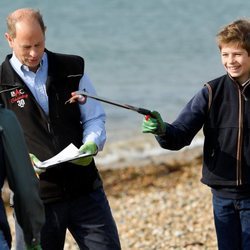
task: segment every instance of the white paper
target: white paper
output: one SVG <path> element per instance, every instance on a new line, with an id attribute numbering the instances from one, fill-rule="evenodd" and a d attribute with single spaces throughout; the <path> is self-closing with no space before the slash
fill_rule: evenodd
<path id="1" fill-rule="evenodd" d="M 81 158 L 89 156 L 94 154 L 85 153 L 81 154 L 81 153 L 79 154 L 78 148 L 73 144 L 71 143 L 64 149 L 56 155 L 55 156 L 36 165 L 39 168 L 47 168 L 51 166 L 57 165 L 57 164 L 65 162 L 70 161 Z"/>

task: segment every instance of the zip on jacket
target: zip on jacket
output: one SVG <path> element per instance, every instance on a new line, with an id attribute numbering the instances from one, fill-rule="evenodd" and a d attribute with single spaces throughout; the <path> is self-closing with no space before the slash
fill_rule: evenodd
<path id="1" fill-rule="evenodd" d="M 209 97 L 209 88 L 205 87 L 194 96 L 187 104 L 173 123 L 167 123 L 166 135 L 156 137 L 162 147 L 171 150 L 178 150 L 190 144 L 194 137 L 200 130 L 203 126 L 203 132 L 205 136 L 203 151 L 203 164 L 201 181 L 211 187 L 222 186 L 233 186 L 250 185 L 250 119 L 248 119 L 250 111 L 250 84 L 245 85 L 243 88 L 231 79 L 227 74 L 218 78 L 208 82 L 212 90 L 212 100 Z M 209 107 L 209 100 L 211 100 L 211 106 Z"/>

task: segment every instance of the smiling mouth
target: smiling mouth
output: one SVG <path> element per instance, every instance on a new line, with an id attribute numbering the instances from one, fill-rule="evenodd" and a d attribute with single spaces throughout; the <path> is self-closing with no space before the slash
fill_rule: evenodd
<path id="1" fill-rule="evenodd" d="M 237 71 L 241 68 L 239 67 L 228 67 L 229 72 L 230 71 L 234 71 L 232 72 Z"/>

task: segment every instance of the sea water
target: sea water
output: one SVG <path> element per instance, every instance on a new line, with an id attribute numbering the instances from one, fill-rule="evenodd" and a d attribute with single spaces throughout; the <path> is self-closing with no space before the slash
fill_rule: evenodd
<path id="1" fill-rule="evenodd" d="M 0 0 L 0 31 L 2 38 L 0 49 L 0 59 L 3 60 L 10 50 L 3 36 L 6 29 L 5 21 L 7 14 L 17 8 L 28 7 L 39 9 L 43 15 L 47 27 L 46 36 L 46 45 L 47 49 L 58 52 L 81 55 L 85 58 L 85 69 L 92 80 L 99 96 L 124 104 L 128 104 L 153 110 L 158 110 L 166 121 L 172 122 L 185 104 L 207 81 L 224 74 L 224 70 L 221 64 L 218 49 L 215 42 L 215 35 L 221 27 L 238 18 L 249 17 L 250 2 L 243 0 L 209 0 L 113 0 L 78 0 L 68 1 L 64 0 L 44 1 L 26 0 L 18 1 Z M 97 160 L 113 165 L 115 161 L 144 157 L 151 154 L 158 154 L 163 152 L 156 143 L 152 135 L 142 135 L 141 126 L 143 116 L 135 112 L 103 103 L 107 116 L 107 142 L 104 151 L 97 156 Z M 202 144 L 201 137 L 197 136 L 192 145 Z"/>

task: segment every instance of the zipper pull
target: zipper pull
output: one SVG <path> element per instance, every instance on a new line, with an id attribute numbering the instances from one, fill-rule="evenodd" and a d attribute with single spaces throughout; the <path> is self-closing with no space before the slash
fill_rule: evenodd
<path id="1" fill-rule="evenodd" d="M 49 132 L 51 132 L 51 128 L 50 123 L 47 123 L 47 127 Z"/>

